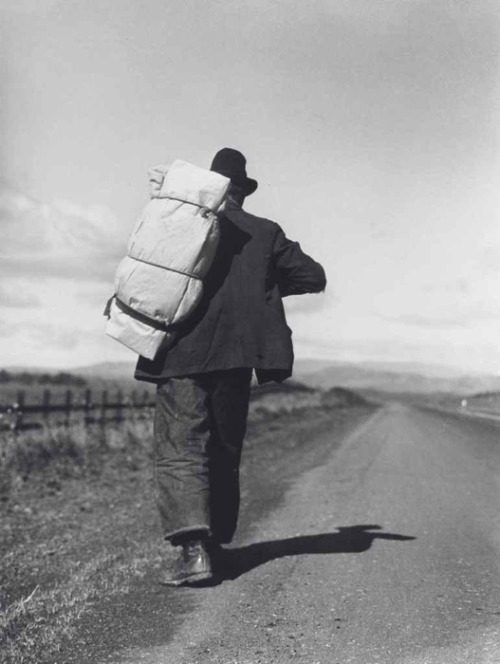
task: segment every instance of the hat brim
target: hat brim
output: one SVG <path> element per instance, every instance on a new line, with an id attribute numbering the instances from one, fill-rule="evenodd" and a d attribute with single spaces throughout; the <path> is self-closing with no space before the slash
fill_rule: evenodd
<path id="1" fill-rule="evenodd" d="M 244 189 L 246 193 L 247 196 L 250 195 L 254 193 L 258 187 L 258 182 L 255 180 L 251 178 L 247 178 L 245 183 L 244 185 Z"/>

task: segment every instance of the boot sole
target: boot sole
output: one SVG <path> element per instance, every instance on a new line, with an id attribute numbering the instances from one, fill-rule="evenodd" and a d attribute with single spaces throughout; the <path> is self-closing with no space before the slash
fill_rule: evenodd
<path id="1" fill-rule="evenodd" d="M 195 585 L 204 581 L 209 580 L 213 578 L 213 574 L 210 572 L 201 572 L 203 573 L 194 574 L 182 579 L 170 580 L 161 580 L 160 583 L 167 586 L 177 587 L 185 585 Z"/>

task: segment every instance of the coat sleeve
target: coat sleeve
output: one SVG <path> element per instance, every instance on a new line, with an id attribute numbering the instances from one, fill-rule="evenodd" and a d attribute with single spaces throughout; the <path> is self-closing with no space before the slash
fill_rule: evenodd
<path id="1" fill-rule="evenodd" d="M 285 235 L 282 229 L 278 226 L 273 245 L 273 260 L 276 277 L 280 292 L 282 296 L 295 295 L 309 293 L 317 293 L 323 291 L 326 286 L 326 278 L 324 268 L 309 256 L 303 252 L 298 242 L 291 241 Z"/>

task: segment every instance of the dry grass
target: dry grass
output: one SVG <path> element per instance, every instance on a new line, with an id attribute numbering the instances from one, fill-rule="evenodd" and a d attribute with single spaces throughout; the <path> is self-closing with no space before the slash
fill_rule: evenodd
<path id="1" fill-rule="evenodd" d="M 56 662 L 60 645 L 73 634 L 74 626 L 97 597 L 126 593 L 133 581 L 141 576 L 159 558 L 159 543 L 130 539 L 117 546 L 112 537 L 102 540 L 105 532 L 128 511 L 134 513 L 124 499 L 121 511 L 112 512 L 109 507 L 118 496 L 121 479 L 126 479 L 121 491 L 126 491 L 140 471 L 147 477 L 152 429 L 152 421 L 137 420 L 104 429 L 80 426 L 5 436 L 2 448 L 2 469 L 3 511 L 0 561 L 2 613 L 0 620 L 1 661 L 7 664 L 25 664 L 44 661 Z"/>
<path id="2" fill-rule="evenodd" d="M 37 585 L 29 595 L 12 603 L 0 616 L 0 642 L 2 646 L 2 663 L 7 664 L 26 664 L 30 662 L 39 662 L 43 655 L 43 660 L 55 662 L 62 643 L 71 638 L 74 633 L 77 622 L 92 607 L 92 600 L 104 596 L 109 597 L 127 593 L 135 580 L 142 577 L 152 566 L 159 563 L 165 556 L 158 545 L 152 546 L 143 545 L 134 551 L 115 553 L 103 553 L 84 564 L 74 566 L 56 585 L 43 588 Z"/>
<path id="3" fill-rule="evenodd" d="M 55 663 L 64 644 L 75 635 L 76 627 L 83 616 L 92 610 L 93 602 L 129 592 L 132 584 L 165 560 L 165 545 L 157 536 L 157 519 L 151 487 L 151 464 L 152 418 L 145 420 L 131 420 L 119 426 L 104 429 L 80 426 L 4 436 L 2 443 L 1 472 L 4 519 L 0 548 L 0 578 L 2 582 L 0 630 L 1 661 L 6 664 Z M 286 432 L 289 418 L 281 415 L 299 414 L 325 408 L 321 394 L 315 391 L 271 395 L 255 401 L 250 409 L 249 448 L 253 446 L 252 439 L 265 430 L 272 435 L 279 422 Z"/>
<path id="4" fill-rule="evenodd" d="M 19 493 L 29 480 L 35 481 L 38 475 L 50 473 L 54 481 L 77 477 L 82 477 L 89 473 L 96 474 L 105 457 L 116 452 L 127 452 L 131 455 L 143 454 L 144 447 L 148 445 L 152 434 L 152 420 L 132 419 L 119 426 L 100 427 L 96 426 L 86 427 L 82 423 L 67 427 L 47 428 L 30 432 L 21 432 L 17 434 L 6 432 L 0 433 L 0 500 L 5 502 L 14 494 Z"/>
<path id="5" fill-rule="evenodd" d="M 17 433 L 7 432 L 0 433 L 0 500 L 6 501 L 15 493 L 21 491 L 26 482 L 43 473 L 50 472 L 55 482 L 74 477 L 80 477 L 97 472 L 105 457 L 114 452 L 127 452 L 131 456 L 143 455 L 144 448 L 149 451 L 152 434 L 152 415 L 145 419 L 141 417 L 131 418 L 119 426 L 86 426 L 80 421 L 68 427 L 46 427 L 42 429 Z M 282 389 L 278 388 L 263 397 L 259 394 L 250 402 L 250 422 L 271 417 L 276 417 L 302 410 L 321 407 L 325 396 L 317 390 L 297 390 L 296 386 L 289 387 L 285 384 Z"/>

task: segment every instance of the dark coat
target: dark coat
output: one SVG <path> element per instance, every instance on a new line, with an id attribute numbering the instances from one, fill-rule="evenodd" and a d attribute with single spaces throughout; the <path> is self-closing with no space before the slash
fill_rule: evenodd
<path id="1" fill-rule="evenodd" d="M 158 383 L 170 377 L 243 367 L 255 368 L 259 382 L 285 379 L 292 374 L 293 352 L 290 329 L 287 325 L 282 300 L 283 296 L 323 291 L 326 285 L 325 273 L 321 265 L 305 254 L 297 243 L 287 239 L 279 225 L 271 221 L 254 216 L 244 211 L 234 203 L 230 203 L 225 214 L 220 216 L 221 239 L 213 265 L 204 282 L 205 288 L 203 300 L 192 317 L 177 327 L 179 336 L 177 342 L 167 351 L 160 351 L 152 362 L 140 356 L 136 369 L 135 378 Z"/>

